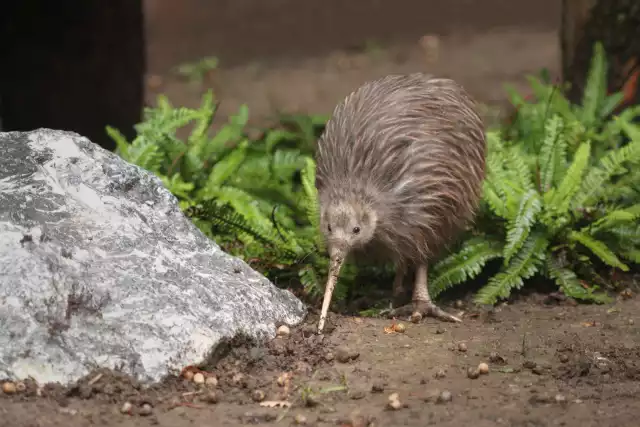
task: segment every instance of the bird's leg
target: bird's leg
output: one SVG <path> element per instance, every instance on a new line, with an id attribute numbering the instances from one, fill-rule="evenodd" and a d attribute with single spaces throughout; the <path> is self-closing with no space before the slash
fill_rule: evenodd
<path id="1" fill-rule="evenodd" d="M 407 270 L 405 263 L 397 263 L 396 266 L 395 276 L 394 278 L 392 290 L 392 306 L 398 306 L 402 305 L 405 301 L 406 297 L 406 291 L 404 285 L 404 280 Z"/>
<path id="2" fill-rule="evenodd" d="M 452 322 L 461 322 L 461 319 L 446 312 L 433 303 L 428 292 L 427 281 L 427 264 L 422 264 L 417 266 L 416 271 L 413 294 L 412 303 L 398 308 L 391 311 L 390 315 L 396 317 L 410 315 L 412 319 L 420 320 L 421 316 L 430 316 L 442 320 Z"/>
<path id="3" fill-rule="evenodd" d="M 395 265 L 395 275 L 392 286 L 392 300 L 389 305 L 389 307 L 380 311 L 379 315 L 384 315 L 388 314 L 393 311 L 394 307 L 404 304 L 406 300 L 407 295 L 406 290 L 404 286 L 404 279 L 406 275 L 407 269 L 406 264 L 398 261 Z"/>

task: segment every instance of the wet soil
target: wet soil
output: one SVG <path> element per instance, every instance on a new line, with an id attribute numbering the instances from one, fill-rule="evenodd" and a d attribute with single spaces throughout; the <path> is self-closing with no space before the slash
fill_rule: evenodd
<path id="1" fill-rule="evenodd" d="M 640 411 L 637 399 L 640 388 L 640 298 L 621 299 L 608 306 L 577 305 L 548 296 L 532 295 L 487 311 L 478 311 L 465 303 L 446 309 L 465 312 L 463 324 L 441 323 L 429 318 L 416 325 L 406 321 L 404 333 L 388 332 L 393 320 L 332 316 L 324 337 L 313 333 L 317 315 L 311 313 L 303 325 L 291 329 L 291 334 L 257 346 L 238 338 L 227 346 L 227 352 L 204 368 L 204 377 L 216 377 L 217 385 L 199 385 L 186 378 L 198 370 L 190 366 L 191 373 L 168 378 L 162 383 L 146 387 L 125 376 L 109 371 L 96 371 L 69 388 L 52 385 L 38 386 L 27 381 L 25 391 L 10 395 L 0 394 L 0 417 L 7 426 L 186 426 L 282 425 L 345 426 L 467 426 L 636 426 Z M 488 364 L 490 373 L 469 378 L 468 368 L 476 368 L 482 361 Z M 389 407 L 389 396 L 396 392 L 398 402 Z"/>

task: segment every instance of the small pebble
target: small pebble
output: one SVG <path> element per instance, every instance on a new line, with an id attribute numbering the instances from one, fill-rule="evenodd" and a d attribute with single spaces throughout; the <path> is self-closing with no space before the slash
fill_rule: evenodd
<path id="1" fill-rule="evenodd" d="M 208 376 L 205 381 L 205 384 L 209 387 L 214 388 L 217 386 L 218 382 L 217 378 L 214 376 Z"/>
<path id="2" fill-rule="evenodd" d="M 411 315 L 410 320 L 413 323 L 419 323 L 422 318 L 422 316 L 420 313 L 416 312 Z"/>
<path id="3" fill-rule="evenodd" d="M 333 353 L 331 352 L 327 352 L 324 356 L 325 361 L 329 362 L 333 361 L 335 357 Z"/>
<path id="4" fill-rule="evenodd" d="M 452 399 L 452 393 L 446 390 L 440 393 L 437 399 L 437 402 L 440 403 L 446 403 L 451 401 Z"/>
<path id="5" fill-rule="evenodd" d="M 439 328 L 438 326 L 435 332 L 437 334 L 442 334 L 446 332 L 446 329 L 440 326 Z"/>
<path id="6" fill-rule="evenodd" d="M 454 308 L 460 309 L 464 307 L 464 304 L 462 300 L 456 300 L 454 306 L 456 307 Z"/>
<path id="7" fill-rule="evenodd" d="M 341 347 L 337 349 L 335 356 L 336 360 L 341 363 L 347 363 L 351 360 L 355 360 L 359 357 L 359 353 L 355 352 L 352 352 L 343 347 Z"/>
<path id="8" fill-rule="evenodd" d="M 560 362 L 565 363 L 569 361 L 569 356 L 565 354 L 560 354 L 559 358 Z"/>
<path id="9" fill-rule="evenodd" d="M 16 385 L 16 391 L 19 393 L 25 392 L 27 388 L 25 383 L 23 382 L 17 382 Z"/>
<path id="10" fill-rule="evenodd" d="M 128 401 L 124 403 L 120 409 L 120 412 L 124 414 L 130 414 L 133 406 L 130 402 L 128 402 Z"/>
<path id="11" fill-rule="evenodd" d="M 634 325 L 634 319 L 628 319 L 628 324 L 630 325 Z"/>
<path id="12" fill-rule="evenodd" d="M 528 360 L 527 360 L 523 362 L 523 367 L 526 369 L 532 369 L 536 367 L 537 365 L 534 361 Z"/>
<path id="13" fill-rule="evenodd" d="M 394 331 L 398 333 L 404 333 L 406 330 L 406 326 L 402 323 L 398 323 L 394 325 Z"/>
<path id="14" fill-rule="evenodd" d="M 486 363 L 483 362 L 479 364 L 477 369 L 481 375 L 485 375 L 489 373 L 489 367 L 487 363 Z"/>
<path id="15" fill-rule="evenodd" d="M 469 367 L 467 371 L 467 377 L 471 379 L 476 379 L 480 376 L 480 372 L 477 368 L 471 367 Z"/>
<path id="16" fill-rule="evenodd" d="M 442 379 L 446 377 L 446 373 L 443 369 L 439 369 L 434 375 L 435 378 L 438 379 Z"/>
<path id="17" fill-rule="evenodd" d="M 284 337 L 286 337 L 290 335 L 290 329 L 289 327 L 285 325 L 281 325 L 277 330 L 277 336 Z"/>
<path id="18" fill-rule="evenodd" d="M 388 402 L 388 407 L 394 410 L 396 410 L 401 409 L 403 405 L 402 404 L 399 400 L 393 400 Z"/>
<path id="19" fill-rule="evenodd" d="M 12 382 L 4 382 L 2 386 L 2 389 L 5 394 L 12 394 L 16 393 L 17 389 L 16 385 Z"/>
<path id="20" fill-rule="evenodd" d="M 496 352 L 491 352 L 489 356 L 489 362 L 502 365 L 506 364 L 506 358 L 500 355 Z"/>
<path id="21" fill-rule="evenodd" d="M 565 404 L 567 400 L 565 396 L 561 394 L 556 394 L 555 399 L 556 403 L 563 404 Z"/>
<path id="22" fill-rule="evenodd" d="M 252 399 L 256 402 L 262 402 L 265 398 L 266 397 L 265 394 L 262 390 L 254 390 L 252 394 Z"/>
<path id="23" fill-rule="evenodd" d="M 142 405 L 139 412 L 139 415 L 144 416 L 148 416 L 152 414 L 153 412 L 153 408 L 150 404 L 146 403 Z"/>
<path id="24" fill-rule="evenodd" d="M 380 382 L 375 382 L 372 386 L 371 391 L 374 393 L 380 393 L 384 391 L 384 384 L 383 384 Z"/>
<path id="25" fill-rule="evenodd" d="M 466 344 L 462 342 L 458 344 L 458 350 L 461 352 L 466 352 L 468 349 Z"/>
<path id="26" fill-rule="evenodd" d="M 306 425 L 307 423 L 307 419 L 304 415 L 300 414 L 297 414 L 294 418 L 294 420 L 295 424 L 300 425 Z"/>
<path id="27" fill-rule="evenodd" d="M 541 375 L 544 374 L 544 370 L 543 367 L 537 365 L 531 369 L 532 372 L 537 375 Z"/>
<path id="28" fill-rule="evenodd" d="M 218 403 L 219 399 L 219 398 L 218 394 L 214 391 L 209 391 L 209 392 L 205 394 L 202 400 L 207 403 L 214 404 Z"/>
<path id="29" fill-rule="evenodd" d="M 189 370 L 188 370 L 184 372 L 183 375 L 184 378 L 189 381 L 193 380 L 194 374 L 194 372 Z"/>
<path id="30" fill-rule="evenodd" d="M 193 377 L 193 382 L 197 384 L 204 384 L 205 382 L 205 378 L 203 374 L 199 372 L 197 373 L 195 373 Z"/>

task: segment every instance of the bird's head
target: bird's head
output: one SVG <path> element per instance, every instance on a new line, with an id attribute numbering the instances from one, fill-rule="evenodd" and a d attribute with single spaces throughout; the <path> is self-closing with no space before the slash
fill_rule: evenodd
<path id="1" fill-rule="evenodd" d="M 375 233 L 378 220 L 377 214 L 371 204 L 358 201 L 331 201 L 326 204 L 322 204 L 320 215 L 320 225 L 326 240 L 328 250 L 332 263 L 342 260 L 354 249 L 363 247 L 373 239 Z"/>

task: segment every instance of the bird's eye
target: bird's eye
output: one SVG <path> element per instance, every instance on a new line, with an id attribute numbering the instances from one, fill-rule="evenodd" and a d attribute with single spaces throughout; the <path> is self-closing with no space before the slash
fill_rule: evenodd
<path id="1" fill-rule="evenodd" d="M 357 227 L 357 226 L 353 228 L 353 232 L 354 234 L 358 234 L 360 231 L 360 227 Z"/>

